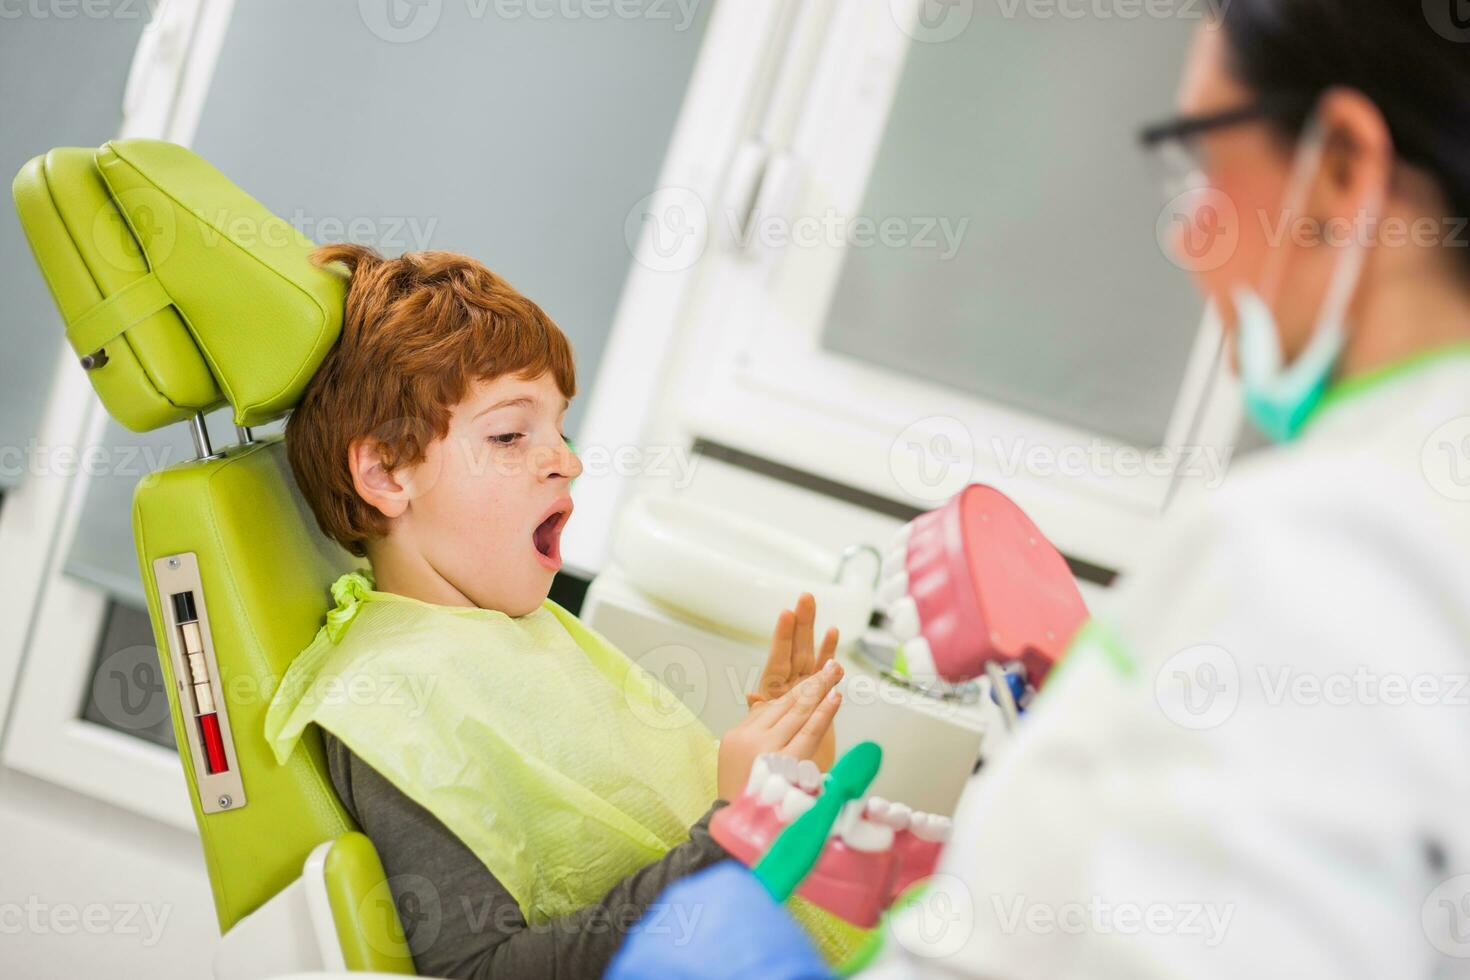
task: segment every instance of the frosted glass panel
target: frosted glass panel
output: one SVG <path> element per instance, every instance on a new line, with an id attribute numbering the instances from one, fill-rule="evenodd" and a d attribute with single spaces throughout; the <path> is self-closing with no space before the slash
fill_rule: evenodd
<path id="1" fill-rule="evenodd" d="M 88 689 L 84 697 L 80 715 L 83 719 L 170 749 L 175 745 L 162 669 L 146 607 L 115 601 L 109 604 L 101 640 L 95 653 Z"/>
<path id="2" fill-rule="evenodd" d="M 1133 139 L 1138 123 L 1168 114 L 1194 19 L 1062 19 L 1001 16 L 996 4 L 976 4 L 974 21 L 949 43 L 913 43 L 860 215 L 875 220 L 903 218 L 912 240 L 938 240 L 938 247 L 850 247 L 822 341 L 828 349 L 1141 446 L 1156 445 L 1163 437 L 1203 307 L 1184 276 L 1160 251 L 1154 231 L 1163 200 Z M 960 244 L 950 257 L 939 229 L 947 227 Z"/>
<path id="3" fill-rule="evenodd" d="M 121 121 L 121 93 L 134 49 L 148 19 L 150 3 L 102 5 L 107 16 L 83 16 L 81 5 L 72 5 L 72 16 L 62 16 L 54 4 L 9 4 L 0 29 L 0 164 L 6 187 L 25 161 L 56 146 L 96 146 L 116 135 Z M 0 307 L 0 469 L 0 490 L 16 486 L 32 466 L 43 465 L 30 441 L 38 432 L 48 387 L 64 343 L 62 322 L 29 248 L 7 192 L 0 221 L 0 267 L 5 270 L 5 302 Z"/>

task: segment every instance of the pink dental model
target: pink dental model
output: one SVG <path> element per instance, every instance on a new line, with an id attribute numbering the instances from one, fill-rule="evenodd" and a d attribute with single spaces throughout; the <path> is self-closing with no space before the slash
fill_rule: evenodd
<path id="1" fill-rule="evenodd" d="M 1018 662 L 1025 667 L 1025 682 L 1038 688 L 1088 613 L 1066 560 L 1011 500 L 993 488 L 977 484 L 967 487 L 939 509 L 921 515 L 899 530 L 884 562 L 878 603 L 900 648 L 899 672 L 917 680 L 961 683 Z M 860 927 L 872 927 L 905 889 L 933 873 L 951 829 L 950 819 L 875 797 L 845 803 L 814 866 L 796 893 Z M 757 759 L 744 792 L 711 820 L 711 835 L 728 853 L 748 866 L 754 866 L 788 826 L 813 807 L 825 777 L 813 762 L 770 753 Z"/>
<path id="2" fill-rule="evenodd" d="M 918 680 L 941 679 L 955 684 L 984 675 L 987 662 L 1024 664 L 1027 682 L 1038 688 L 1088 613 L 1067 562 L 1017 505 L 997 489 L 972 483 L 940 508 L 921 515 L 899 529 L 884 561 L 877 602 L 887 619 L 889 633 L 902 645 L 899 672 Z"/>
<path id="3" fill-rule="evenodd" d="M 933 873 L 951 825 L 948 817 L 924 813 L 875 796 L 845 804 L 815 865 L 797 889 L 798 894 L 830 912 L 863 928 L 872 927 L 898 896 L 913 883 Z M 813 762 L 770 753 L 757 759 L 744 792 L 729 806 L 721 809 L 710 822 L 711 837 L 736 859 L 748 866 L 755 865 L 785 828 L 812 807 L 823 786 L 823 775 Z"/>

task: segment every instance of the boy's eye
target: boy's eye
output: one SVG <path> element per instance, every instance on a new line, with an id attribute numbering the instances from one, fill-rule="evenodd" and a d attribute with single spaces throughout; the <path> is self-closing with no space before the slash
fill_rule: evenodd
<path id="1" fill-rule="evenodd" d="M 498 445 L 507 446 L 512 445 L 520 439 L 524 435 L 521 433 L 509 433 L 505 434 L 497 435 L 491 437 L 491 441 Z"/>

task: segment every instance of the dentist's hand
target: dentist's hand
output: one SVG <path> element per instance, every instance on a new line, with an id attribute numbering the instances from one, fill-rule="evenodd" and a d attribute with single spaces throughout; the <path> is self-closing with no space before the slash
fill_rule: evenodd
<path id="1" fill-rule="evenodd" d="M 839 636 L 838 628 L 832 627 L 825 633 L 819 652 L 814 650 L 815 599 L 809 592 L 798 597 L 794 614 L 791 610 L 782 611 L 774 631 L 769 655 L 756 690 L 747 694 L 748 706 L 778 698 L 803 680 L 819 671 L 834 656 Z M 829 727 L 822 743 L 812 758 L 823 771 L 829 770 L 835 759 L 835 729 Z"/>
<path id="2" fill-rule="evenodd" d="M 725 734 L 718 749 L 717 780 L 719 799 L 733 801 L 744 788 L 755 759 L 764 753 L 779 752 L 801 759 L 812 758 L 830 733 L 833 719 L 841 703 L 841 694 L 834 689 L 843 673 L 840 663 L 830 660 L 822 669 L 778 698 L 754 704 L 748 716 Z"/>

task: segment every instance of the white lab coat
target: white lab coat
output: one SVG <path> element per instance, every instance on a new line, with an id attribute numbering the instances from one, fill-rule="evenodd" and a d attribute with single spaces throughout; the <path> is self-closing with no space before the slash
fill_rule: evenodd
<path id="1" fill-rule="evenodd" d="M 1404 372 L 1323 410 L 1298 441 L 1243 462 L 1198 508 L 1170 519 L 1157 554 L 1124 582 L 1104 618 L 1139 668 L 1129 680 L 1102 655 L 1078 655 L 1025 719 L 1012 748 L 968 787 L 936 884 L 916 907 L 896 920 L 872 976 L 1012 978 L 1385 978 L 1460 975 L 1470 957 L 1470 502 L 1470 356 L 1448 356 Z"/>

